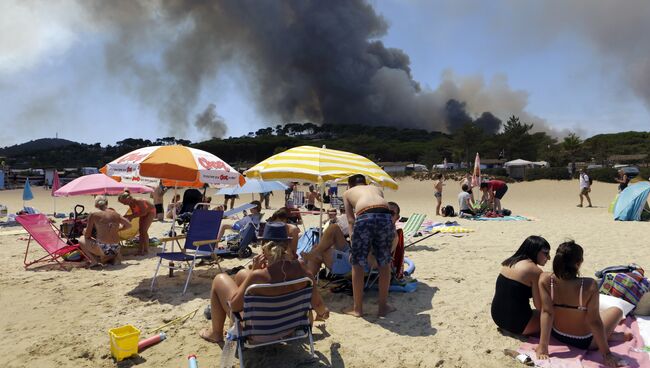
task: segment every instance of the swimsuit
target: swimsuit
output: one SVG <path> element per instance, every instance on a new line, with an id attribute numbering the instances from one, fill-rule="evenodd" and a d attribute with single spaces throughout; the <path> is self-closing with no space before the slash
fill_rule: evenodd
<path id="1" fill-rule="evenodd" d="M 139 207 L 135 202 L 133 206 L 129 206 L 133 215 L 137 217 L 143 217 L 147 215 L 147 213 L 149 214 L 156 215 L 156 207 L 152 205 L 148 202 L 143 202 L 147 205 L 145 205 L 146 208 L 144 216 L 141 213 L 140 205 Z"/>
<path id="2" fill-rule="evenodd" d="M 559 341 L 572 346 L 582 349 L 588 349 L 591 344 L 593 337 L 592 333 L 582 336 L 577 336 L 565 333 L 553 327 L 551 333 L 551 335 Z M 575 306 L 562 304 L 553 303 L 554 307 L 573 309 L 586 312 L 587 308 L 583 304 L 582 296 L 584 279 L 581 278 L 579 296 L 579 305 Z M 550 284 L 551 296 L 551 300 L 553 300 L 554 292 L 554 276 L 551 274 Z"/>
<path id="3" fill-rule="evenodd" d="M 526 285 L 520 282 L 508 278 L 500 273 L 496 282 L 495 293 L 491 307 L 491 313 L 493 321 L 501 328 L 512 333 L 521 334 L 525 329 L 533 314 L 529 301 L 532 296 L 532 287 Z"/>
<path id="4" fill-rule="evenodd" d="M 436 191 L 435 193 L 434 191 L 434 197 L 438 198 L 442 198 L 442 192 L 440 192 Z"/>
<path id="5" fill-rule="evenodd" d="M 120 244 L 118 243 L 104 243 L 97 240 L 95 240 L 96 245 L 99 247 L 106 256 L 114 256 L 118 254 L 120 248 Z"/>
<path id="6" fill-rule="evenodd" d="M 367 258 L 371 248 L 379 266 L 387 265 L 392 261 L 391 248 L 395 233 L 395 226 L 392 220 L 392 215 L 390 210 L 383 205 L 366 207 L 358 212 L 355 220 L 351 246 L 351 251 L 352 255 L 351 260 L 352 265 L 368 266 Z"/>
<path id="7" fill-rule="evenodd" d="M 155 204 L 154 207 L 155 205 L 156 214 L 162 214 L 164 211 L 163 204 Z"/>
<path id="8" fill-rule="evenodd" d="M 488 182 L 489 189 L 495 191 L 494 196 L 498 199 L 502 199 L 506 192 L 507 192 L 508 188 L 507 184 L 505 182 L 498 180 L 492 180 Z"/>

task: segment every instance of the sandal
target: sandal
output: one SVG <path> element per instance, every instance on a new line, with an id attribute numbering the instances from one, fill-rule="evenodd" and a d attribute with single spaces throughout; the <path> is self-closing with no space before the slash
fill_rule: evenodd
<path id="1" fill-rule="evenodd" d="M 208 328 L 204 328 L 199 332 L 199 336 L 205 340 L 211 343 L 219 344 L 224 342 L 224 340 L 221 340 L 210 337 L 209 330 Z"/>

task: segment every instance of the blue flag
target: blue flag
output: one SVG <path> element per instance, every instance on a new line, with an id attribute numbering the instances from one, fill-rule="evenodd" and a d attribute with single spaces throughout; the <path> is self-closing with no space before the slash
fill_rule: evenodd
<path id="1" fill-rule="evenodd" d="M 23 201 L 26 201 L 31 200 L 34 198 L 29 181 L 29 180 L 27 177 L 25 184 L 22 199 L 23 197 Z"/>

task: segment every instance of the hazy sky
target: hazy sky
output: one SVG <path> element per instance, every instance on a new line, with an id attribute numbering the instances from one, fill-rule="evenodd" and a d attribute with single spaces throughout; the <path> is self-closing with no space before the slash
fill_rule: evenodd
<path id="1" fill-rule="evenodd" d="M 379 37 L 386 47 L 402 49 L 410 58 L 411 76 L 426 91 L 438 90 L 445 81 L 452 80 L 467 91 L 473 88 L 488 94 L 505 92 L 517 96 L 522 113 L 556 132 L 576 131 L 584 137 L 600 133 L 634 130 L 650 131 L 650 30 L 650 3 L 644 0 L 619 2 L 594 0 L 556 1 L 495 0 L 490 2 L 458 0 L 439 1 L 397 0 L 371 0 L 370 5 L 388 24 L 387 32 Z M 154 92 L 144 99 L 131 78 L 120 74 L 120 60 L 107 60 L 107 43 L 115 42 L 116 32 L 109 19 L 97 21 L 79 1 L 2 0 L 0 7 L 0 147 L 35 139 L 55 136 L 86 143 L 110 144 L 128 137 L 154 138 L 172 135 L 197 141 L 209 137 L 190 123 L 183 129 L 161 122 L 161 106 Z M 262 112 L 256 101 L 256 80 L 251 78 L 245 61 L 232 60 L 201 81 L 199 94 L 184 105 L 187 120 L 191 122 L 211 104 L 227 126 L 226 136 L 238 136 L 279 122 L 278 118 Z M 485 97 L 468 101 L 471 112 L 494 111 L 497 116 L 505 120 L 510 112 L 504 105 Z M 175 31 L 188 25 L 173 29 L 160 29 L 150 35 L 147 29 L 137 29 L 132 38 L 175 39 Z M 149 42 L 136 56 L 140 59 L 156 59 L 158 42 Z M 159 88 L 174 88 L 166 84 Z"/>

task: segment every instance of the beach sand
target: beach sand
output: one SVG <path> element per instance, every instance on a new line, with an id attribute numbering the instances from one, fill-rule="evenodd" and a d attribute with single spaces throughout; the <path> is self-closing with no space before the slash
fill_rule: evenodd
<path id="1" fill-rule="evenodd" d="M 477 222 L 458 219 L 461 224 L 476 231 L 464 237 L 435 236 L 408 249 L 407 254 L 416 264 L 417 291 L 409 294 L 391 293 L 390 302 L 399 309 L 384 319 L 376 319 L 376 292 L 367 292 L 365 302 L 367 317 L 359 319 L 341 314 L 340 310 L 351 303 L 351 297 L 322 290 L 324 300 L 332 311 L 330 319 L 314 328 L 316 359 L 310 359 L 307 347 L 298 344 L 272 346 L 246 352 L 247 366 L 277 367 L 520 367 L 518 363 L 502 354 L 504 348 L 516 349 L 521 341 L 500 334 L 490 318 L 490 306 L 500 262 L 513 253 L 528 235 L 542 235 L 552 244 L 552 254 L 559 243 L 569 238 L 574 239 L 585 248 L 584 275 L 592 277 L 595 270 L 612 265 L 633 262 L 650 268 L 650 249 L 647 245 L 648 222 L 615 222 L 607 209 L 616 192 L 616 185 L 595 183 L 592 192 L 594 208 L 578 208 L 578 182 L 538 181 L 511 185 L 502 204 L 515 214 L 532 217 L 536 221 L 500 222 Z M 196 354 L 201 368 L 218 366 L 222 349 L 199 338 L 196 332 L 209 325 L 202 313 L 209 300 L 210 284 L 217 268 L 198 267 L 185 296 L 180 296 L 186 273 L 168 279 L 164 269 L 153 294 L 148 291 L 157 260 L 151 252 L 148 258 L 127 257 L 121 266 L 108 266 L 102 270 L 74 268 L 70 273 L 51 268 L 24 270 L 22 261 L 27 235 L 18 233 L 20 226 L 0 228 L 0 353 L 3 367 L 186 367 L 188 354 Z M 108 329 L 131 323 L 149 336 L 151 330 L 198 308 L 200 313 L 183 323 L 166 328 L 168 339 L 144 352 L 138 357 L 116 364 L 110 356 Z M 444 220 L 436 216 L 432 182 L 403 179 L 399 191 L 386 191 L 386 198 L 400 203 L 403 217 L 415 212 L 426 213 L 428 219 Z M 69 212 L 76 203 L 85 204 L 87 212 L 93 209 L 91 197 L 57 198 L 57 209 Z M 28 204 L 51 214 L 52 200 L 47 191 L 34 187 L 35 199 Z M 0 191 L 0 202 L 15 212 L 21 205 L 21 190 Z M 444 187 L 443 202 L 457 207 L 458 183 L 450 182 Z M 154 223 L 150 235 L 161 237 L 171 223 Z M 277 191 L 272 198 L 272 207 L 279 207 L 284 195 Z M 126 209 L 111 196 L 109 204 L 121 212 Z M 235 266 L 241 262 L 235 259 L 223 262 L 224 266 Z M 33 256 L 44 254 L 39 247 L 29 249 Z M 250 200 L 251 195 L 241 195 L 238 205 Z M 317 225 L 318 217 L 312 216 L 307 223 Z M 266 218 L 273 212 L 266 209 Z M 544 268 L 550 271 L 551 261 Z"/>

